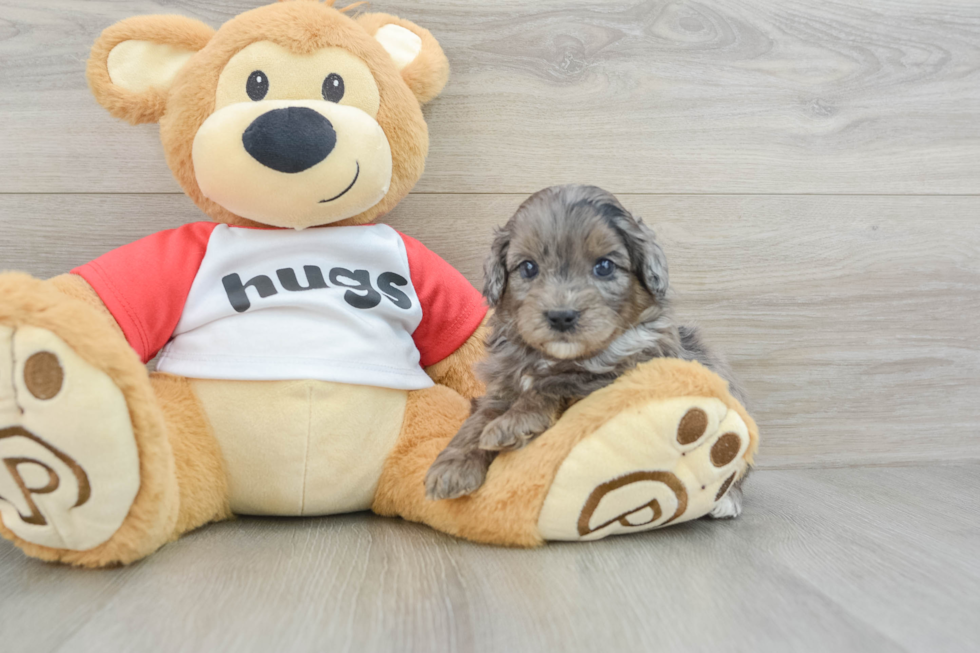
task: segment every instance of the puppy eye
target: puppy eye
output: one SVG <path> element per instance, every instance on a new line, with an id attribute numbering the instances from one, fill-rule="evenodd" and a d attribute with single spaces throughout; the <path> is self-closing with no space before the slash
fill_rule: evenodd
<path id="1" fill-rule="evenodd" d="M 607 277 L 613 273 L 615 269 L 615 265 L 608 259 L 604 258 L 597 261 L 593 269 L 594 275 L 598 277 Z"/>
<path id="2" fill-rule="evenodd" d="M 256 101 L 262 100 L 268 92 L 269 88 L 269 83 L 268 78 L 260 69 L 252 72 L 248 78 L 246 85 L 246 90 L 247 94 L 251 100 Z"/>
<path id="3" fill-rule="evenodd" d="M 345 89 L 343 78 L 336 73 L 332 73 L 324 79 L 322 86 L 322 95 L 325 100 L 336 103 L 344 97 Z"/>
<path id="4" fill-rule="evenodd" d="M 537 276 L 538 272 L 538 265 L 533 261 L 527 260 L 522 262 L 519 266 L 521 277 L 525 279 L 531 279 Z"/>

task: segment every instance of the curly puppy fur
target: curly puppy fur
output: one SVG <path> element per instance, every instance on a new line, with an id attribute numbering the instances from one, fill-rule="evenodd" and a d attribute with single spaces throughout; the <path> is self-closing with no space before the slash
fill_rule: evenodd
<path id="1" fill-rule="evenodd" d="M 661 356 L 699 361 L 728 381 L 733 395 L 742 402 L 745 397 L 726 362 L 706 346 L 696 328 L 677 325 L 668 298 L 668 272 L 666 258 L 652 230 L 628 212 L 612 194 L 594 186 L 568 185 L 547 188 L 531 196 L 496 235 L 485 268 L 485 297 L 494 311 L 487 345 L 489 356 L 477 370 L 487 385 L 487 395 L 473 400 L 471 415 L 431 467 L 425 483 L 429 499 L 448 499 L 470 494 L 482 485 L 488 468 L 498 452 L 519 449 L 552 426 L 571 404 L 607 385 L 638 364 Z M 731 497 L 713 516 L 732 517 L 740 512 L 741 493 L 735 487 Z"/>

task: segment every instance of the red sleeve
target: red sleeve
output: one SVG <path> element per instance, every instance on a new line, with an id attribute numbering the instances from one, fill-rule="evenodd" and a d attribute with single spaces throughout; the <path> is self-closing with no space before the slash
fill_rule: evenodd
<path id="1" fill-rule="evenodd" d="M 469 283 L 463 275 L 440 257 L 413 238 L 400 233 L 406 248 L 412 283 L 419 298 L 422 310 L 422 319 L 412 336 L 421 355 L 420 363 L 423 367 L 432 365 L 446 358 L 464 344 L 481 323 L 487 311 L 482 295 Z"/>
<path id="2" fill-rule="evenodd" d="M 217 223 L 199 222 L 185 225 L 179 228 L 160 232 L 109 252 L 94 260 L 73 270 L 91 285 L 120 326 L 129 343 L 146 363 L 170 340 L 182 313 L 186 300 L 207 248 L 208 240 Z"/>

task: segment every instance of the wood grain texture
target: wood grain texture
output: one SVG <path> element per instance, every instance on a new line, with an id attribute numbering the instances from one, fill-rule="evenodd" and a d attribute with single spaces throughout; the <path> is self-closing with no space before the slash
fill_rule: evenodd
<path id="1" fill-rule="evenodd" d="M 383 0 L 369 9 L 403 15 L 431 29 L 441 41 L 453 66 L 453 77 L 443 96 L 428 106 L 432 140 L 428 170 L 417 190 L 427 192 L 531 192 L 546 185 L 571 181 L 597 183 L 615 192 L 894 193 L 980 193 L 980 4 L 970 0 L 918 3 L 895 0 L 869 0 L 861 3 L 748 0 L 707 0 L 700 2 L 563 0 L 475 2 L 467 0 L 433 0 L 424 3 Z M 218 25 L 261 0 L 0 0 L 0 192 L 177 192 L 177 187 L 165 166 L 154 126 L 129 127 L 112 119 L 96 105 L 84 84 L 84 63 L 94 38 L 111 23 L 134 14 L 181 13 Z"/>
<path id="2" fill-rule="evenodd" d="M 976 613 L 980 606 L 980 525 L 973 516 L 980 508 L 980 467 L 972 465 L 875 469 L 763 471 L 749 479 L 746 514 L 732 522 L 698 521 L 650 533 L 583 544 L 550 545 L 534 551 L 500 549 L 461 542 L 417 525 L 365 515 L 317 519 L 246 519 L 209 527 L 180 540 L 133 567 L 97 572 L 74 570 L 27 560 L 7 542 L 0 542 L 0 626 L 5 651 L 53 651 L 154 650 L 205 651 L 449 651 L 453 652 L 540 651 L 799 651 L 964 652 L 973 650 L 980 634 Z"/>
<path id="3" fill-rule="evenodd" d="M 766 467 L 896 464 L 909 461 L 979 459 L 980 321 L 980 197 L 655 196 L 620 195 L 623 204 L 656 227 L 668 256 L 679 317 L 703 326 L 708 340 L 728 356 L 750 392 L 751 408 L 762 428 L 761 466 Z M 149 233 L 202 217 L 187 197 L 171 195 L 0 196 L 0 267 L 24 269 L 40 277 L 52 276 Z M 504 195 L 412 195 L 388 217 L 393 226 L 417 237 L 482 287 L 481 270 L 494 226 L 505 222 L 524 197 Z"/>

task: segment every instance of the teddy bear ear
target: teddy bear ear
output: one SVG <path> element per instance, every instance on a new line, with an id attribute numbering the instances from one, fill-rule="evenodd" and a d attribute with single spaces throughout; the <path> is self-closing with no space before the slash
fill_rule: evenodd
<path id="1" fill-rule="evenodd" d="M 86 72 L 90 87 L 97 101 L 114 116 L 135 124 L 159 121 L 165 110 L 168 91 L 177 73 L 194 53 L 203 48 L 214 34 L 215 30 L 201 22 L 181 16 L 138 16 L 120 21 L 103 32 L 92 48 Z"/>
<path id="2" fill-rule="evenodd" d="M 449 63 L 439 44 L 429 31 L 409 21 L 383 13 L 366 13 L 357 17 L 357 22 L 382 45 L 391 57 L 405 82 L 421 104 L 425 104 L 437 96 L 446 84 L 449 74 Z"/>

